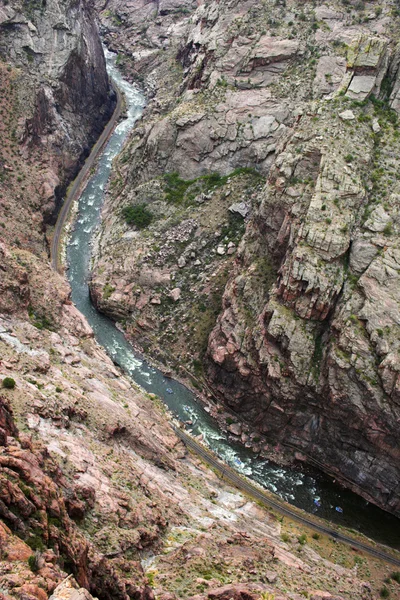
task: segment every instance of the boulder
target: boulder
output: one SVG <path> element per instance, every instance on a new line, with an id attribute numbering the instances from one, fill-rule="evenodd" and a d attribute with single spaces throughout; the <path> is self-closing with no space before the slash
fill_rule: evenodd
<path id="1" fill-rule="evenodd" d="M 339 116 L 342 120 L 346 121 L 350 121 L 355 119 L 355 115 L 354 112 L 348 109 L 340 113 L 339 112 Z"/>
<path id="2" fill-rule="evenodd" d="M 181 297 L 181 290 L 178 286 L 177 288 L 172 289 L 169 295 L 174 301 L 175 302 L 177 302 Z"/>
<path id="3" fill-rule="evenodd" d="M 246 218 L 248 215 L 250 211 L 250 206 L 244 202 L 238 202 L 240 203 L 236 203 L 232 204 L 229 208 L 229 211 L 232 213 L 238 214 L 244 218 Z"/>

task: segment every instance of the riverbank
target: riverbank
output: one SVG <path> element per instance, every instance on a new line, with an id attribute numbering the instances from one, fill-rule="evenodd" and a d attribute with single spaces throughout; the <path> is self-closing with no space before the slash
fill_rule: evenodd
<path id="1" fill-rule="evenodd" d="M 112 359 L 119 365 L 145 390 L 158 396 L 182 422 L 188 422 L 196 435 L 200 435 L 225 460 L 232 466 L 239 465 L 238 469 L 250 474 L 272 491 L 277 492 L 283 499 L 311 512 L 317 511 L 320 516 L 334 521 L 340 525 L 353 526 L 356 522 L 363 532 L 384 541 L 386 535 L 390 540 L 394 529 L 389 515 L 370 506 L 361 499 L 308 470 L 293 470 L 280 466 L 258 457 L 252 450 L 229 439 L 229 426 L 235 424 L 225 422 L 223 429 L 228 430 L 228 436 L 219 428 L 217 423 L 190 391 L 173 379 L 167 379 L 144 361 L 141 357 L 134 354 L 131 347 L 123 335 L 110 320 L 100 314 L 93 306 L 89 298 L 88 282 L 90 270 L 91 234 L 96 229 L 102 205 L 103 195 L 107 182 L 113 155 L 122 145 L 126 129 L 117 132 L 112 149 L 108 147 L 98 171 L 81 197 L 79 215 L 68 248 L 69 269 L 68 274 L 72 290 L 72 299 L 80 311 L 85 315 L 94 331 L 96 338 L 107 350 Z M 313 499 L 322 498 L 317 508 Z M 276 457 L 275 449 L 271 449 L 271 456 Z M 341 507 L 341 512 L 335 510 L 335 506 Z"/>
<path id="2" fill-rule="evenodd" d="M 227 434 L 231 442 L 242 444 L 245 448 L 250 450 L 257 456 L 281 467 L 290 467 L 303 471 L 313 473 L 313 466 L 322 478 L 329 478 L 332 483 L 361 496 L 366 497 L 354 483 L 347 479 L 340 473 L 330 472 L 329 466 L 322 464 L 313 457 L 305 454 L 296 447 L 285 447 L 285 443 L 271 443 L 268 437 L 254 431 L 248 423 L 240 419 L 240 415 L 232 411 L 217 398 L 205 381 L 199 379 L 183 365 L 178 364 L 163 352 L 159 346 L 155 350 L 157 358 L 151 355 L 145 354 L 143 348 L 138 344 L 136 339 L 129 335 L 119 322 L 115 324 L 126 338 L 138 355 L 151 365 L 158 369 L 169 378 L 173 378 L 189 389 L 199 400 L 208 412 L 218 424 L 221 431 Z M 366 498 L 372 502 L 374 498 Z"/>
<path id="3" fill-rule="evenodd" d="M 50 255 L 52 268 L 59 273 L 63 267 L 62 253 L 66 243 L 66 238 L 64 237 L 66 225 L 71 216 L 71 210 L 75 201 L 79 198 L 96 166 L 96 162 L 100 154 L 106 145 L 125 109 L 125 105 L 123 96 L 117 86 L 112 85 L 117 99 L 114 111 L 110 119 L 91 151 L 89 155 L 74 181 L 69 185 L 51 237 L 51 248 Z"/>

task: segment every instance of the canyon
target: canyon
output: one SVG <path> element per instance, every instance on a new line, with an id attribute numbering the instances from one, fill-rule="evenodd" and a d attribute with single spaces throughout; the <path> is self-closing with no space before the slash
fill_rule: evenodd
<path id="1" fill-rule="evenodd" d="M 93 250 L 92 298 L 99 309 L 121 323 L 130 339 L 145 352 L 222 400 L 252 431 L 291 445 L 303 461 L 311 456 L 370 500 L 395 514 L 399 512 L 397 357 L 397 163 L 400 53 L 395 48 L 398 14 L 389 2 L 358 7 L 349 4 L 272 3 L 176 0 L 87 3 L 82 0 L 10 0 L 0 5 L 1 148 L 0 174 L 0 600 L 91 600 L 174 600 L 178 598 L 225 600 L 376 599 L 380 593 L 398 594 L 398 579 L 391 566 L 269 511 L 226 483 L 182 444 L 160 399 L 139 387 L 104 353 L 86 319 L 75 309 L 66 277 L 51 270 L 49 250 L 53 228 L 64 194 L 115 109 L 116 96 L 106 70 L 99 30 L 125 76 L 145 89 L 148 104 L 114 165 Z M 122 213 L 133 204 L 152 220 L 146 228 L 131 226 Z"/>
<path id="2" fill-rule="evenodd" d="M 398 182 L 397 177 L 399 86 L 398 10 L 389 2 L 378 9 L 375 3 L 297 3 L 212 2 L 165 8 L 148 17 L 149 3 L 132 14 L 115 0 L 102 14 L 106 43 L 119 49 L 119 61 L 125 74 L 143 84 L 150 99 L 144 114 L 115 166 L 93 254 L 92 298 L 99 309 L 122 323 L 129 337 L 146 352 L 186 376 L 189 371 L 196 386 L 210 392 L 253 430 L 297 453 L 298 459 L 311 461 L 384 509 L 399 515 L 398 309 L 397 258 Z M 130 206 L 146 207 L 152 220 L 143 230 L 125 218 Z"/>

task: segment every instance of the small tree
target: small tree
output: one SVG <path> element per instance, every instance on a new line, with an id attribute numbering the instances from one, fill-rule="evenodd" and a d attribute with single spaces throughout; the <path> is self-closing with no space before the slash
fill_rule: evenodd
<path id="1" fill-rule="evenodd" d="M 14 379 L 10 377 L 5 377 L 2 382 L 2 386 L 7 389 L 12 389 L 15 387 L 16 383 Z"/>
<path id="2" fill-rule="evenodd" d="M 146 204 L 140 204 L 136 205 L 132 205 L 122 208 L 122 214 L 127 224 L 136 226 L 139 229 L 143 229 L 150 225 L 153 219 L 153 215 L 147 208 Z"/>
<path id="3" fill-rule="evenodd" d="M 38 550 L 33 555 L 29 556 L 28 560 L 28 564 L 32 572 L 35 573 L 39 571 L 40 570 L 41 554 Z"/>

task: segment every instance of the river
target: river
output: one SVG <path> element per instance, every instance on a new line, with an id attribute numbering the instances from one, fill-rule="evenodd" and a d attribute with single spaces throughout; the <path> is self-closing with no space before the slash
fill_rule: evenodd
<path id="1" fill-rule="evenodd" d="M 179 382 L 165 378 L 162 373 L 138 356 L 114 323 L 95 309 L 90 300 L 88 282 L 90 275 L 91 242 L 93 234 L 99 222 L 105 187 L 110 174 L 112 161 L 120 151 L 129 132 L 142 113 L 146 101 L 139 90 L 124 80 L 116 67 L 116 56 L 106 51 L 106 56 L 109 74 L 125 95 L 127 106 L 127 116 L 117 126 L 99 160 L 97 168 L 80 198 L 76 222 L 67 247 L 68 278 L 72 289 L 72 300 L 79 310 L 84 314 L 93 330 L 96 338 L 115 362 L 144 389 L 159 396 L 180 422 L 192 421 L 190 428 L 196 436 L 201 434 L 205 443 L 224 461 L 241 473 L 248 476 L 284 500 L 310 513 L 361 532 L 375 540 L 400 549 L 400 520 L 364 500 L 355 494 L 342 488 L 320 473 L 309 468 L 282 468 L 258 456 L 240 444 L 229 441 L 226 434 L 220 430 L 215 420 L 208 414 L 192 392 Z"/>

